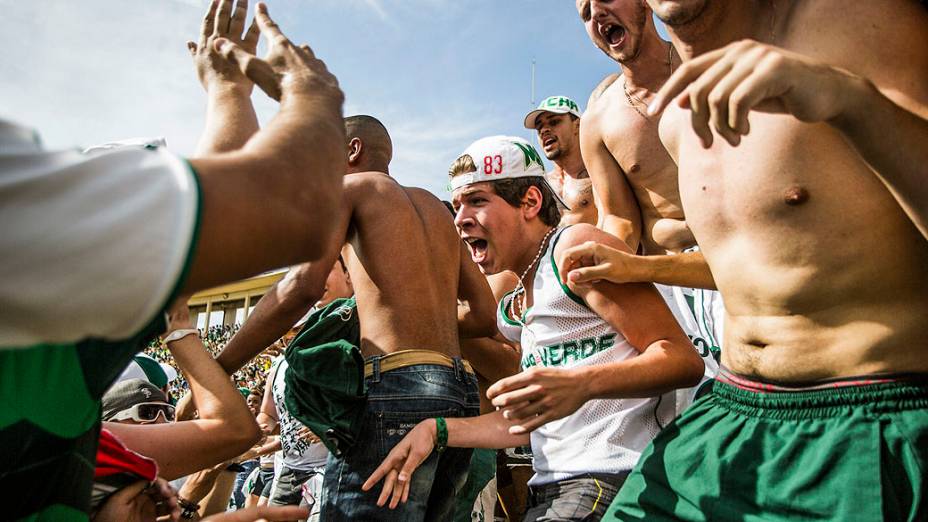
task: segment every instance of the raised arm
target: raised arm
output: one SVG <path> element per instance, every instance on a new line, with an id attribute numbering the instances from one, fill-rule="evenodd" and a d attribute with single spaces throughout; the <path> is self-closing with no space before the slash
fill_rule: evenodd
<path id="1" fill-rule="evenodd" d="M 888 17 L 882 4 L 862 2 L 852 8 L 866 11 L 864 17 L 872 21 L 862 33 L 854 16 L 831 29 L 828 41 L 816 46 L 816 57 L 811 57 L 749 40 L 737 42 L 699 56 L 681 66 L 661 89 L 648 109 L 653 115 L 672 102 L 690 111 L 694 130 L 707 148 L 717 135 L 736 147 L 750 131 L 748 116 L 751 111 L 789 114 L 806 123 L 824 122 L 838 129 L 891 192 L 914 225 L 928 240 L 928 187 L 924 173 L 928 158 L 928 51 L 928 13 L 914 2 L 893 3 L 894 16 Z M 807 32 L 819 31 L 818 27 L 808 27 Z"/>
<path id="2" fill-rule="evenodd" d="M 193 260 L 183 291 L 187 293 L 246 277 L 268 269 L 321 259 L 330 253 L 344 207 L 342 195 L 342 178 L 346 170 L 345 133 L 341 112 L 343 96 L 336 79 L 306 46 L 298 47 L 288 40 L 269 17 L 265 6 L 259 3 L 255 20 L 269 43 L 267 57 L 259 59 L 227 38 L 216 38 L 213 46 L 225 59 L 233 63 L 264 91 L 280 101 L 280 109 L 266 127 L 252 136 L 244 147 L 236 151 L 202 156 L 190 160 L 199 182 L 201 197 L 199 238 L 193 248 Z"/>
<path id="3" fill-rule="evenodd" d="M 606 146 L 601 132 L 602 120 L 605 116 L 589 109 L 581 119 L 580 135 L 581 151 L 592 184 L 595 204 L 599 213 L 598 227 L 623 240 L 633 252 L 637 250 L 641 235 L 642 226 L 639 206 L 624 173 Z"/>
<path id="4" fill-rule="evenodd" d="M 248 0 L 212 0 L 203 21 L 198 42 L 188 41 L 187 46 L 193 58 L 199 79 L 207 94 L 206 124 L 195 155 L 201 156 L 240 149 L 258 130 L 258 121 L 250 98 L 254 84 L 238 67 L 221 56 L 216 49 L 215 43 L 218 38 L 224 38 L 235 43 L 247 52 L 255 55 L 260 32 L 255 18 L 243 36 L 248 7 Z"/>
<path id="5" fill-rule="evenodd" d="M 295 266 L 259 300 L 248 319 L 226 345 L 216 359 L 223 369 L 230 375 L 284 335 L 322 296 L 326 277 L 331 269 L 332 263 L 312 262 Z"/>
<path id="6" fill-rule="evenodd" d="M 242 396 L 231 382 L 228 376 L 213 359 L 197 335 L 188 335 L 167 345 L 188 382 L 199 414 L 199 419 L 162 424 L 134 425 L 107 422 L 107 427 L 131 449 L 156 460 L 162 476 L 170 480 L 207 468 L 235 457 L 249 449 L 260 437 L 260 431 Z M 191 328 L 186 300 L 178 300 L 170 311 L 170 330 Z"/>

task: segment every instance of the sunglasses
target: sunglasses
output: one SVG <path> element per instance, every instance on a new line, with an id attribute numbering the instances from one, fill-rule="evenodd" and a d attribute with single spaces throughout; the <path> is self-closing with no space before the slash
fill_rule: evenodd
<path id="1" fill-rule="evenodd" d="M 173 422 L 175 418 L 175 407 L 169 404 L 158 402 L 151 402 L 147 403 L 140 403 L 133 406 L 116 414 L 111 420 L 117 421 L 130 419 L 136 422 L 144 424 L 156 422 L 158 416 L 162 415 L 167 422 Z"/>

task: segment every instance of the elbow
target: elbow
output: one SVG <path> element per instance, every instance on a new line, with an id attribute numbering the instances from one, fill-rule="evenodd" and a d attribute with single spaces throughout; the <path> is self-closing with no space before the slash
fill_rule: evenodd
<path id="1" fill-rule="evenodd" d="M 705 365 L 701 357 L 690 346 L 689 353 L 681 370 L 681 382 L 683 382 L 681 388 L 687 388 L 697 386 L 705 374 Z"/>
<path id="2" fill-rule="evenodd" d="M 224 443 L 229 449 L 230 453 L 234 453 L 234 456 L 240 455 L 255 445 L 261 439 L 262 433 L 254 419 L 250 417 L 237 422 L 229 423 L 224 432 L 228 435 L 228 440 Z"/>

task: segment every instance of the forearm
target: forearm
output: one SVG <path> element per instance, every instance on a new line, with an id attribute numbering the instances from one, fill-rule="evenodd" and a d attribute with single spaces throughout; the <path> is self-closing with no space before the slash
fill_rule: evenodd
<path id="1" fill-rule="evenodd" d="M 632 257 L 628 267 L 630 271 L 628 277 L 631 281 L 656 283 L 666 285 L 692 288 L 717 289 L 711 272 L 701 252 L 686 252 L 681 254 L 671 255 L 637 256 Z"/>
<path id="2" fill-rule="evenodd" d="M 258 121 L 250 97 L 251 87 L 232 84 L 219 84 L 210 86 L 207 90 L 208 97 L 205 129 L 197 148 L 196 155 L 201 156 L 241 149 L 258 130 Z"/>
<path id="3" fill-rule="evenodd" d="M 315 301 L 312 295 L 301 294 L 295 289 L 278 284 L 266 293 L 259 301 L 248 319 L 215 359 L 228 374 L 232 374 L 280 338 L 302 317 Z"/>
<path id="4" fill-rule="evenodd" d="M 451 418 L 446 419 L 448 431 L 448 446 L 466 448 L 480 448 L 499 449 L 522 446 L 530 443 L 530 434 L 514 435 L 507 432 L 512 423 L 504 418 L 501 410 L 475 417 Z M 434 430 L 434 421 L 430 420 L 433 425 Z"/>
<path id="5" fill-rule="evenodd" d="M 254 420 L 242 396 L 231 383 L 229 377 L 209 354 L 197 336 L 188 336 L 167 344 L 179 367 L 183 370 L 190 387 L 200 419 L 217 419 L 227 423 L 229 429 L 243 432 L 256 431 Z"/>
<path id="6" fill-rule="evenodd" d="M 475 340 L 479 338 L 484 338 L 495 334 L 496 330 L 495 321 L 490 318 L 485 312 L 471 307 L 470 302 L 458 303 L 458 333 L 462 343 L 466 340 Z"/>
<path id="7" fill-rule="evenodd" d="M 871 83 L 859 78 L 851 79 L 854 95 L 848 97 L 847 108 L 830 122 L 839 130 L 889 189 L 923 237 L 928 238 L 928 185 L 925 174 L 928 163 L 928 120 L 902 108 L 884 95 Z"/>
<path id="8" fill-rule="evenodd" d="M 628 219 L 611 214 L 604 210 L 600 210 L 600 217 L 597 227 L 606 232 L 620 239 L 628 245 L 629 249 L 633 252 L 637 251 L 638 246 L 640 239 L 640 230 L 636 230 L 635 224 Z"/>
<path id="9" fill-rule="evenodd" d="M 702 363 L 691 346 L 686 346 L 685 339 L 680 339 L 675 346 L 669 340 L 659 340 L 652 343 L 638 356 L 621 362 L 575 368 L 578 382 L 587 383 L 587 400 L 598 399 L 644 398 L 656 396 L 675 389 L 690 387 L 697 384 L 702 375 Z"/>
<path id="10" fill-rule="evenodd" d="M 485 337 L 474 339 L 466 339 L 461 341 L 461 349 L 462 357 L 468 361 L 474 367 L 475 371 L 486 379 L 490 385 L 503 378 L 513 375 L 519 371 L 521 355 L 518 350 L 509 344 L 500 341 L 494 338 Z"/>

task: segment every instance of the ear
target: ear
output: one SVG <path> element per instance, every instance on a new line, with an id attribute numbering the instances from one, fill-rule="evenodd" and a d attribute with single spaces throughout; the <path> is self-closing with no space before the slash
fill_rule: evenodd
<path id="1" fill-rule="evenodd" d="M 360 162 L 363 149 L 363 143 L 361 139 L 356 136 L 349 141 L 348 146 L 348 164 L 352 166 L 356 166 Z"/>
<path id="2" fill-rule="evenodd" d="M 543 202 L 543 195 L 539 188 L 535 186 L 530 186 L 526 191 L 521 200 L 521 209 L 523 216 L 527 221 L 535 218 L 540 212 Z"/>
<path id="3" fill-rule="evenodd" d="M 573 127 L 573 132 L 574 136 L 579 138 L 580 127 L 581 123 L 581 118 L 577 117 L 572 119 Z"/>

